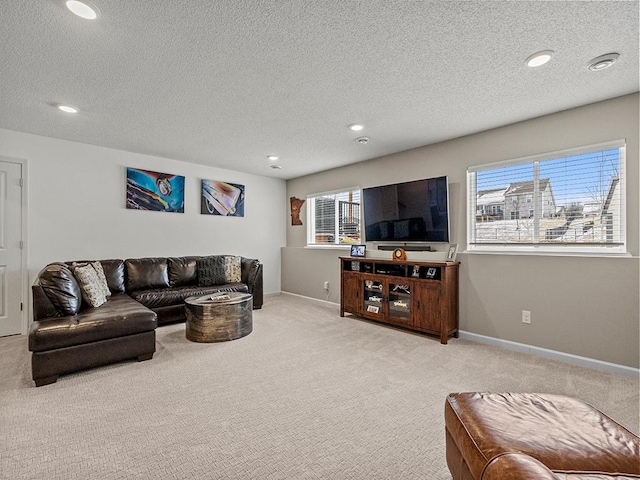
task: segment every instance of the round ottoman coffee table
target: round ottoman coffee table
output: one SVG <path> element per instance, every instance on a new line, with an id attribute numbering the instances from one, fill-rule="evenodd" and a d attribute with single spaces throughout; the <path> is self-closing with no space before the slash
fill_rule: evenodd
<path id="1" fill-rule="evenodd" d="M 247 293 L 231 292 L 221 295 L 216 294 L 210 295 L 189 297 L 185 299 L 186 329 L 186 338 L 194 342 L 209 343 L 234 340 L 248 335 L 252 330 L 252 321 L 253 299 L 252 295 Z"/>

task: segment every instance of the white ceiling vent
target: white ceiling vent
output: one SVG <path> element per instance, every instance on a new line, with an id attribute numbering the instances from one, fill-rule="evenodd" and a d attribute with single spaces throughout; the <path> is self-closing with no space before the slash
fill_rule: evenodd
<path id="1" fill-rule="evenodd" d="M 588 69 L 592 71 L 599 71 L 608 68 L 616 62 L 620 55 L 617 53 L 609 53 L 604 55 L 597 57 L 590 61 L 588 65 Z"/>

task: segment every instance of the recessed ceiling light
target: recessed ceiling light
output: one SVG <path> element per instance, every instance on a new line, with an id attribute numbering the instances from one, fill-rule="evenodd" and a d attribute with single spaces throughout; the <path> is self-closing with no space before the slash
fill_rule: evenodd
<path id="1" fill-rule="evenodd" d="M 617 53 L 610 53 L 595 58 L 588 63 L 588 69 L 592 71 L 599 71 L 608 68 L 616 62 L 620 55 Z"/>
<path id="2" fill-rule="evenodd" d="M 349 129 L 350 129 L 353 131 L 360 131 L 364 129 L 364 125 L 360 124 L 355 124 L 355 123 L 349 125 Z"/>
<path id="3" fill-rule="evenodd" d="M 78 16 L 85 19 L 92 20 L 96 19 L 98 16 L 98 9 L 88 1 L 71 0 L 67 0 L 65 4 L 68 9 L 73 13 Z"/>
<path id="4" fill-rule="evenodd" d="M 282 169 L 282 166 L 278 165 L 271 165 L 270 168 L 275 169 Z"/>
<path id="5" fill-rule="evenodd" d="M 276 161 L 280 158 L 278 156 L 274 155 L 271 155 L 267 156 L 268 160 L 272 161 Z"/>
<path id="6" fill-rule="evenodd" d="M 355 140 L 358 143 L 363 145 L 368 143 L 370 139 L 368 138 L 370 137 L 362 136 L 364 137 L 360 137 Z"/>
<path id="7" fill-rule="evenodd" d="M 78 111 L 78 109 L 72 106 L 60 104 L 56 107 L 60 110 L 66 113 L 77 113 Z"/>
<path id="8" fill-rule="evenodd" d="M 546 50 L 544 51 L 536 52 L 527 58 L 525 62 L 527 66 L 532 67 L 537 67 L 546 64 L 552 57 L 554 52 L 550 50 Z"/>

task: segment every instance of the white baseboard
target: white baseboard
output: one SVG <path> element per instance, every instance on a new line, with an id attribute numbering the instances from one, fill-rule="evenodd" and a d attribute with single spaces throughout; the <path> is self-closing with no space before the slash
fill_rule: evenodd
<path id="1" fill-rule="evenodd" d="M 464 331 L 459 331 L 459 338 L 465 339 L 479 343 L 500 347 L 525 353 L 537 355 L 571 364 L 595 369 L 612 373 L 635 377 L 640 376 L 640 369 L 598 360 L 543 348 L 506 340 L 486 336 Z"/>
<path id="2" fill-rule="evenodd" d="M 302 295 L 291 293 L 292 292 L 281 291 L 280 294 L 285 295 L 287 295 L 300 298 L 318 303 L 328 306 L 334 307 L 339 309 L 340 308 L 340 304 L 310 297 Z"/>
<path id="3" fill-rule="evenodd" d="M 571 364 L 622 375 L 636 377 L 640 377 L 640 369 L 589 358 L 529 345 L 468 332 L 460 330 L 459 333 L 459 338 L 480 343 L 504 348 L 524 353 L 537 355 Z M 287 295 L 304 299 L 339 309 L 339 304 L 302 295 L 281 291 L 264 295 L 266 296 Z"/>

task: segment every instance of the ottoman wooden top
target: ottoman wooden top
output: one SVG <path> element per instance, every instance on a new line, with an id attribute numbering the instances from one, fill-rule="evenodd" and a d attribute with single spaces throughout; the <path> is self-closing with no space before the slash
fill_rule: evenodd
<path id="1" fill-rule="evenodd" d="M 196 306 L 199 305 L 216 305 L 225 304 L 227 305 L 236 303 L 240 303 L 249 299 L 253 296 L 249 293 L 233 292 L 225 292 L 223 293 L 213 294 L 198 296 L 192 296 L 185 299 L 185 303 Z"/>

